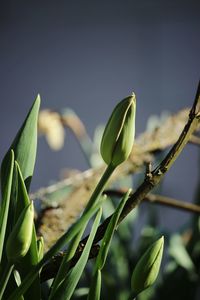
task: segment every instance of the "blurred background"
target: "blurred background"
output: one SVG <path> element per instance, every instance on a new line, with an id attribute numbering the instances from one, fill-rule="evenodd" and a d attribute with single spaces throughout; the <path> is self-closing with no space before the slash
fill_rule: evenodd
<path id="1" fill-rule="evenodd" d="M 200 4 L 199 0 L 179 0 L 169 1 L 145 0 L 75 1 L 24 1 L 0 0 L 0 97 L 1 111 L 0 116 L 0 159 L 2 159 L 38 92 L 42 99 L 42 108 L 48 108 L 58 110 L 67 107 L 72 108 L 79 116 L 85 125 L 91 137 L 98 125 L 106 122 L 113 108 L 117 102 L 134 91 L 137 97 L 137 135 L 145 130 L 148 118 L 153 114 L 159 115 L 164 111 L 175 112 L 192 104 L 199 78 L 200 62 L 199 56 L 200 50 L 200 20 L 199 16 Z M 46 186 L 53 180 L 58 179 L 61 168 L 76 168 L 84 171 L 88 166 L 74 138 L 70 132 L 66 132 L 66 140 L 64 148 L 56 153 L 51 151 L 43 138 L 39 139 L 36 168 L 32 186 L 33 191 L 42 186 Z M 197 182 L 198 160 L 198 148 L 190 144 L 167 175 L 163 185 L 162 194 L 187 201 L 192 200 Z M 175 221 L 178 225 L 184 219 L 189 215 L 182 212 L 178 212 L 165 208 L 165 213 L 161 221 L 172 227 Z"/>

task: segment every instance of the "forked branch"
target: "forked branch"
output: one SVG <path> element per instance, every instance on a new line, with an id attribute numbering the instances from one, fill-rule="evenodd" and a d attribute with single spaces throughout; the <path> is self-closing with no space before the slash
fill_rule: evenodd
<path id="1" fill-rule="evenodd" d="M 166 156 L 162 161 L 153 171 L 149 170 L 145 177 L 143 182 L 133 194 L 129 198 L 120 216 L 118 224 L 120 224 L 127 215 L 138 205 L 145 199 L 148 193 L 154 189 L 160 182 L 164 176 L 169 170 L 180 154 L 186 145 L 189 141 L 192 135 L 198 127 L 200 120 L 200 83 L 199 83 L 193 105 L 189 113 L 188 120 L 177 141 L 172 147 Z M 94 240 L 94 245 L 102 239 L 105 233 L 107 227 L 112 216 L 112 215 L 106 219 L 99 227 Z M 80 242 L 80 246 L 79 248 L 83 249 L 87 241 L 88 236 Z"/>

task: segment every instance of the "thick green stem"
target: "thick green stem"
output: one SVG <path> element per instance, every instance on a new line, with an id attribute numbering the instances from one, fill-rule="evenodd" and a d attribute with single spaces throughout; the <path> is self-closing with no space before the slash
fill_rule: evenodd
<path id="1" fill-rule="evenodd" d="M 63 259 L 57 275 L 54 281 L 53 286 L 50 297 L 51 300 L 51 298 L 55 292 L 55 289 L 58 284 L 58 283 L 62 281 L 64 276 L 63 275 L 67 273 L 67 264 L 69 268 L 69 266 L 68 261 L 72 258 L 76 251 L 82 235 L 88 222 L 87 221 L 84 227 L 83 225 L 83 227 L 77 236 L 72 242 Z M 91 196 L 87 206 L 86 207 L 83 213 L 84 214 L 86 214 L 92 206 L 95 206 L 104 189 L 104 188 L 108 181 L 115 168 L 111 165 L 109 165 L 104 172 L 100 180 Z"/>
<path id="2" fill-rule="evenodd" d="M 111 163 L 110 165 L 108 165 L 101 178 L 94 191 L 91 196 L 89 201 L 83 213 L 84 214 L 94 205 L 96 204 L 104 189 L 108 181 L 108 180 L 112 174 L 114 172 L 115 168 Z"/>
<path id="3" fill-rule="evenodd" d="M 7 285 L 9 279 L 11 274 L 14 267 L 14 265 L 10 263 L 8 263 L 6 267 L 0 282 L 0 300 L 2 299 L 3 295 Z"/>
<path id="4" fill-rule="evenodd" d="M 51 288 L 50 297 L 49 295 L 49 300 L 51 300 L 55 293 L 57 288 L 58 288 L 59 284 L 61 284 L 65 277 L 68 272 L 70 265 L 70 260 L 74 255 L 76 252 L 78 246 L 87 224 L 86 223 L 77 235 L 71 242 L 63 258 L 57 274 L 54 280 L 53 284 Z"/>
<path id="5" fill-rule="evenodd" d="M 37 275 L 37 273 L 48 260 L 58 251 L 62 248 L 67 241 L 67 240 L 70 241 L 72 236 L 74 232 L 79 228 L 79 232 L 81 230 L 80 226 L 76 226 L 76 225 L 80 225 L 78 223 L 77 224 L 71 227 L 71 231 L 64 234 L 61 237 L 55 244 L 45 255 L 41 261 L 33 268 L 30 271 L 22 282 L 20 286 L 15 290 L 9 298 L 9 300 L 14 300 L 19 299 L 19 298 L 27 289 L 30 286 L 34 279 Z M 83 223 L 87 222 L 88 216 L 91 214 L 92 217 L 92 212 L 97 210 L 95 209 L 98 205 L 98 201 L 106 185 L 108 180 L 112 174 L 115 169 L 116 168 L 112 165 L 108 165 L 103 175 L 93 193 L 90 198 L 89 202 L 84 211 L 82 217 L 80 224 L 81 226 L 81 223 L 83 227 Z"/>

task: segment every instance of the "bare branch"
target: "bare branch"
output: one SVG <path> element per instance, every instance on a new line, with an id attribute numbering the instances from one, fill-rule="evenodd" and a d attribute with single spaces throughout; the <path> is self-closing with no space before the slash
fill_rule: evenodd
<path id="1" fill-rule="evenodd" d="M 145 202 L 151 203 L 169 207 L 172 208 L 185 211 L 186 212 L 195 213 L 200 214 L 200 206 L 195 204 L 186 202 L 169 197 L 151 193 L 147 195 L 146 196 L 143 200 Z M 114 190 L 110 189 L 105 191 L 105 194 L 109 196 L 113 196 L 122 198 L 124 195 L 126 191 L 124 190 Z"/>
<path id="2" fill-rule="evenodd" d="M 166 156 L 160 164 L 151 172 L 151 176 L 145 177 L 144 181 L 138 188 L 129 198 L 123 210 L 119 219 L 119 223 L 139 204 L 154 187 L 158 185 L 166 173 L 171 167 L 182 151 L 189 140 L 191 136 L 198 126 L 199 124 L 199 119 L 200 109 L 199 111 L 200 103 L 200 83 L 199 83 L 196 96 L 192 107 L 189 113 L 188 120 L 177 141 L 172 147 Z M 101 240 L 104 234 L 111 217 L 111 216 L 100 225 L 93 243 L 97 243 L 100 239 Z M 86 237 L 81 243 L 85 244 L 88 237 Z"/>
<path id="3" fill-rule="evenodd" d="M 125 217 L 138 205 L 146 198 L 148 193 L 153 190 L 154 187 L 158 185 L 163 177 L 166 173 L 171 167 L 182 151 L 187 143 L 189 142 L 190 138 L 199 125 L 200 103 L 200 84 L 199 84 L 196 95 L 194 103 L 189 113 L 188 120 L 177 141 L 173 146 L 161 163 L 152 171 L 148 168 L 148 176 L 145 176 L 143 183 L 139 186 L 137 190 L 130 196 L 120 216 L 118 224 L 120 224 Z M 98 229 L 94 240 L 94 244 L 98 243 L 103 237 L 112 215 L 100 225 Z M 172 205 L 172 202 L 175 203 L 175 207 L 177 207 L 177 200 L 162 197 L 159 201 L 166 205 L 168 204 Z M 88 236 L 79 243 L 82 248 L 87 243 Z M 156 198 L 149 195 L 151 200 L 152 201 L 156 201 Z M 197 207 L 193 205 L 193 209 L 197 212 Z M 181 203 L 181 207 L 183 210 L 183 203 Z M 180 201 L 178 201 L 178 205 L 180 206 Z"/>

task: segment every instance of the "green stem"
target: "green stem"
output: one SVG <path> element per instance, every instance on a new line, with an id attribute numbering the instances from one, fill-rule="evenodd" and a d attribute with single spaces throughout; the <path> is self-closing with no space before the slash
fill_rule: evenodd
<path id="1" fill-rule="evenodd" d="M 89 201 L 83 213 L 84 214 L 94 205 L 96 204 L 103 191 L 108 180 L 112 174 L 114 172 L 115 168 L 111 163 L 110 165 L 108 165 L 101 178 L 94 191 L 91 196 Z"/>
<path id="2" fill-rule="evenodd" d="M 87 221 L 75 239 L 71 243 L 68 250 L 67 251 L 62 260 L 62 262 L 56 277 L 53 284 L 52 290 L 50 296 L 50 300 L 51 298 L 55 292 L 55 290 L 58 285 L 63 279 L 63 275 L 65 275 L 67 271 L 67 269 L 66 268 L 69 261 L 73 256 L 75 253 L 79 243 L 82 235 L 88 222 Z M 95 206 L 104 189 L 107 182 L 113 172 L 115 168 L 111 165 L 108 165 L 101 178 L 90 198 L 86 207 L 83 213 L 84 214 L 86 214 L 92 206 Z"/>
<path id="3" fill-rule="evenodd" d="M 112 174 L 115 169 L 115 167 L 111 165 L 108 165 L 103 175 L 93 193 L 91 196 L 87 206 L 86 207 L 82 215 L 81 219 L 78 220 L 81 222 L 78 222 L 71 227 L 70 230 L 63 234 L 50 250 L 45 254 L 43 258 L 37 265 L 33 267 L 24 279 L 19 287 L 13 292 L 9 298 L 9 300 L 14 300 L 19 299 L 19 298 L 27 289 L 30 286 L 34 279 L 37 275 L 37 273 L 42 267 L 55 253 L 61 249 L 66 242 L 72 240 L 70 239 L 74 237 L 74 233 L 79 227 L 79 231 L 80 230 L 79 226 L 87 221 L 89 215 L 91 214 L 91 216 L 92 216 L 98 206 L 98 200 L 103 191 L 106 184 L 109 178 Z M 92 208 L 91 210 L 90 212 L 90 208 Z"/>
<path id="4" fill-rule="evenodd" d="M 1 277 L 0 288 L 0 300 L 2 299 L 3 295 L 9 279 L 11 274 L 14 267 L 14 265 L 10 263 L 8 263 L 3 274 L 2 279 Z"/>
<path id="5" fill-rule="evenodd" d="M 86 223 L 77 235 L 71 242 L 63 258 L 57 274 L 52 285 L 50 294 L 49 299 L 50 300 L 51 300 L 55 293 L 57 288 L 61 284 L 65 277 L 68 272 L 70 265 L 70 260 L 74 255 L 75 254 L 80 241 L 84 231 L 87 224 Z"/>

